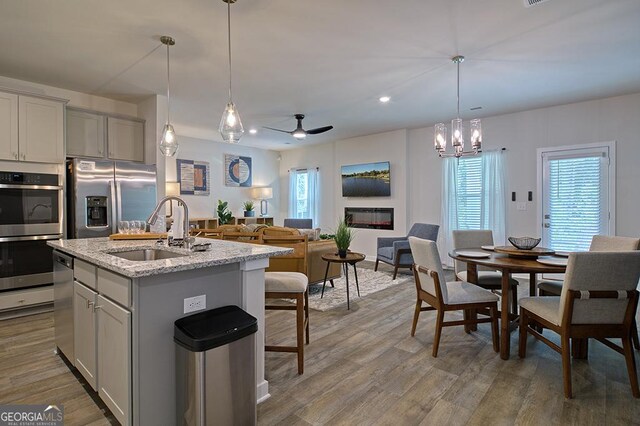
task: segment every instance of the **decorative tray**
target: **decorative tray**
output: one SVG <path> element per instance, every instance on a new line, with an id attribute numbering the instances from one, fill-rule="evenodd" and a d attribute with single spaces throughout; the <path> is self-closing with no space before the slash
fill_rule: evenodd
<path id="1" fill-rule="evenodd" d="M 516 248 L 512 246 L 496 246 L 494 249 L 495 252 L 507 254 L 511 257 L 520 258 L 532 258 L 534 259 L 540 256 L 545 256 L 554 255 L 556 251 L 541 247 L 536 247 L 532 249 L 527 250 L 523 250 Z"/>

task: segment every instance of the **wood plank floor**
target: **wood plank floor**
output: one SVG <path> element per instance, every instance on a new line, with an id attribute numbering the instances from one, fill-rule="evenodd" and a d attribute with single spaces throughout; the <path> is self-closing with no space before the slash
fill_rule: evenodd
<path id="1" fill-rule="evenodd" d="M 574 400 L 565 400 L 562 395 L 561 357 L 541 343 L 530 338 L 527 358 L 521 361 L 514 352 L 517 342 L 516 332 L 512 336 L 512 357 L 504 362 L 491 348 L 489 325 L 481 324 L 477 333 L 466 335 L 460 327 L 445 328 L 438 358 L 431 357 L 435 318 L 433 313 L 423 311 L 415 338 L 409 335 L 415 299 L 414 286 L 395 286 L 363 298 L 353 297 L 350 312 L 345 307 L 323 312 L 311 311 L 311 343 L 306 347 L 304 375 L 298 376 L 294 354 L 267 353 L 266 374 L 270 384 L 271 398 L 258 406 L 258 422 L 262 425 L 386 425 L 488 425 L 552 425 L 559 424 L 592 425 L 613 425 L 640 424 L 640 401 L 632 398 L 623 357 L 596 342 L 591 343 L 588 361 L 575 361 L 573 370 Z M 31 404 L 56 403 L 65 405 L 65 425 L 100 425 L 117 424 L 112 416 L 90 396 L 81 380 L 54 353 L 53 314 L 47 313 L 23 318 L 0 321 L 0 404 L 19 403 Z M 293 342 L 294 320 L 291 312 L 272 311 L 267 314 L 267 339 L 271 343 Z"/>

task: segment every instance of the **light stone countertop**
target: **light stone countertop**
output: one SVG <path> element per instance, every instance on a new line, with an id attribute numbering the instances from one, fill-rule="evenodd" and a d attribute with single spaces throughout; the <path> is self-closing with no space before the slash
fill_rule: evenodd
<path id="1" fill-rule="evenodd" d="M 128 277 L 134 278 L 197 269 L 259 259 L 291 253 L 293 249 L 280 247 L 201 238 L 196 238 L 196 243 L 211 243 L 211 249 L 203 252 L 196 252 L 176 247 L 169 247 L 157 244 L 154 240 L 110 240 L 106 238 L 77 239 L 48 241 L 48 245 L 55 249 L 103 268 Z M 160 249 L 188 255 L 183 257 L 148 261 L 132 261 L 111 255 L 109 253 L 130 251 L 137 249 Z"/>

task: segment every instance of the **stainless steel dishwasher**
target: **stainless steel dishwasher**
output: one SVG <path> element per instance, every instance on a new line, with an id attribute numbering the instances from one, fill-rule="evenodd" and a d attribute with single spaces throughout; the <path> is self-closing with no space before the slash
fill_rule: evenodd
<path id="1" fill-rule="evenodd" d="M 73 305 L 74 287 L 73 264 L 73 258 L 57 251 L 53 251 L 54 300 L 54 312 L 55 342 L 59 351 L 63 353 L 72 364 L 74 363 L 74 316 Z"/>

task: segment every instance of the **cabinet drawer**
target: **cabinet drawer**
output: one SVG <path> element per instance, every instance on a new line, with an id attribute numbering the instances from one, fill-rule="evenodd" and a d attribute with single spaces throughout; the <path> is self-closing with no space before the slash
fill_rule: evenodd
<path id="1" fill-rule="evenodd" d="M 33 289 L 18 291 L 5 292 L 0 294 L 0 310 L 19 308 L 27 306 L 53 302 L 53 286 L 47 286 Z"/>
<path id="2" fill-rule="evenodd" d="M 130 279 L 124 277 L 100 268 L 98 268 L 97 279 L 97 289 L 99 293 L 124 306 L 129 307 L 131 303 L 131 298 Z"/>
<path id="3" fill-rule="evenodd" d="M 96 267 L 88 263 L 78 259 L 75 259 L 74 264 L 74 278 L 78 281 L 87 286 L 93 289 L 96 289 Z"/>

